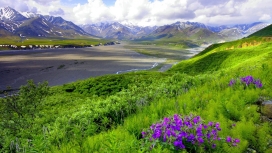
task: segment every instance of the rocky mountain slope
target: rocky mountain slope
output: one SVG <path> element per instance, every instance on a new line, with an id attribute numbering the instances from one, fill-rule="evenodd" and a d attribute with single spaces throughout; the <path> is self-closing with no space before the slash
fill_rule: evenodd
<path id="1" fill-rule="evenodd" d="M 84 36 L 88 36 L 90 35 L 78 26 L 73 23 L 69 21 L 67 21 L 60 17 L 55 17 L 46 15 L 44 16 L 39 14 L 29 13 L 30 12 L 21 13 L 10 7 L 5 7 L 0 9 L 0 27 L 10 32 L 9 35 L 25 36 L 36 37 L 71 37 Z"/>
<path id="2" fill-rule="evenodd" d="M 142 36 L 150 34 L 151 32 L 157 28 L 156 26 L 152 27 L 142 27 L 130 24 L 124 24 L 117 22 L 113 22 L 111 23 L 105 23 L 93 24 L 81 25 L 81 28 L 85 30 L 87 32 L 96 36 L 104 38 L 108 38 L 127 39 L 134 39 L 139 38 Z"/>

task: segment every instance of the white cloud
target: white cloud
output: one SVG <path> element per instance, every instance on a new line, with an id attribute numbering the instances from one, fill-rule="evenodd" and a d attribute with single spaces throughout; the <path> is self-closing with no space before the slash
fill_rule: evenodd
<path id="1" fill-rule="evenodd" d="M 58 15 L 64 15 L 66 13 L 60 8 L 54 11 L 49 12 L 49 14 L 53 16 Z"/>
<path id="2" fill-rule="evenodd" d="M 271 19 L 271 16 L 267 14 L 263 14 L 259 19 L 261 21 L 267 21 Z"/>
<path id="3" fill-rule="evenodd" d="M 86 23 L 90 23 L 106 21 L 110 20 L 114 17 L 109 13 L 109 10 L 105 5 L 102 0 L 88 0 L 88 3 L 84 5 L 79 4 L 75 7 L 73 9 L 74 15 L 77 20 L 77 23 L 83 24 Z"/>
<path id="4" fill-rule="evenodd" d="M 195 21 L 201 22 L 209 24 L 217 24 L 215 25 L 229 24 L 250 23 L 258 21 L 264 14 L 272 14 L 271 10 L 272 4 L 269 0 L 244 0 L 240 1 L 228 0 L 224 0 L 226 1 L 222 3 L 217 5 L 209 6 L 211 5 L 206 5 L 201 4 L 202 6 L 202 10 L 199 6 L 196 11 L 195 9 L 196 16 Z M 268 20 L 264 20 L 262 21 L 266 21 Z"/>
<path id="5" fill-rule="evenodd" d="M 0 1 L 0 6 L 10 6 L 20 11 L 29 11 L 47 15 L 49 14 L 62 16 L 66 20 L 72 21 L 78 24 L 89 24 L 107 21 L 116 21 L 120 22 L 125 21 L 140 25 L 159 25 L 170 24 L 177 21 L 193 21 L 216 25 L 228 24 L 247 23 L 259 21 L 269 21 L 272 17 L 272 5 L 271 0 L 196 0 L 153 0 L 152 2 L 149 0 L 116 0 L 115 5 L 109 7 L 104 4 L 102 0 L 90 0 L 85 4 L 81 4 L 73 5 L 67 2 L 62 4 L 61 0 L 14 0 L 12 1 Z"/>
<path id="6" fill-rule="evenodd" d="M 104 21 L 117 21 L 121 22 L 125 20 L 135 23 L 139 25 L 145 25 L 158 24 L 160 25 L 169 23 L 175 20 L 189 19 L 193 19 L 195 16 L 194 12 L 187 8 L 187 0 L 162 0 L 164 1 L 155 0 L 153 3 L 148 0 L 116 0 L 115 5 L 110 7 L 105 6 L 102 0 L 88 0 L 88 4 L 82 5 L 78 4 L 73 10 L 77 18 L 79 23 L 83 23 L 89 22 L 91 23 Z"/>
<path id="7" fill-rule="evenodd" d="M 34 7 L 30 10 L 30 12 L 35 13 L 37 13 L 37 9 L 38 8 Z"/>

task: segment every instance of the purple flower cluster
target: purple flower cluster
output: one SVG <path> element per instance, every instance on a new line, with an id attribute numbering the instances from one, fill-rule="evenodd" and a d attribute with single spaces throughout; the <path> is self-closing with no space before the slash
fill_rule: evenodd
<path id="1" fill-rule="evenodd" d="M 237 146 L 237 142 L 238 143 L 241 141 L 239 139 L 235 139 L 230 137 L 229 135 L 226 139 L 227 144 L 228 143 L 232 143 L 232 146 Z"/>
<path id="2" fill-rule="evenodd" d="M 243 77 L 240 79 L 242 83 L 246 85 L 247 86 L 251 85 L 249 84 L 254 84 L 256 88 L 262 88 L 263 86 L 263 85 L 259 79 L 254 79 L 254 77 L 250 75 L 249 76 Z M 237 82 L 233 79 L 231 79 L 229 83 L 229 86 L 232 86 Z"/>
<path id="3" fill-rule="evenodd" d="M 154 147 L 154 143 L 159 142 L 165 144 L 173 145 L 175 149 L 179 150 L 180 149 L 190 149 L 202 146 L 205 148 L 211 148 L 215 149 L 216 145 L 215 141 L 223 140 L 218 136 L 218 131 L 221 131 L 220 124 L 214 122 L 210 122 L 207 124 L 203 124 L 200 116 L 191 116 L 193 115 L 183 117 L 180 115 L 175 114 L 173 117 L 168 118 L 164 118 L 162 121 L 152 125 L 150 128 L 142 132 L 142 137 L 150 142 L 154 142 L 151 148 Z M 236 146 L 239 141 L 238 139 L 234 139 L 230 137 L 227 137 L 226 142 L 232 142 L 233 146 Z"/>

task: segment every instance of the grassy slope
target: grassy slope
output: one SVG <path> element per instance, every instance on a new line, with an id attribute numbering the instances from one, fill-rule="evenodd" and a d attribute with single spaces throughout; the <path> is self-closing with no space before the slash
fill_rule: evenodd
<path id="1" fill-rule="evenodd" d="M 271 136 L 272 132 L 269 128 L 270 124 L 260 122 L 260 115 L 257 111 L 258 107 L 255 103 L 262 97 L 270 99 L 272 96 L 271 91 L 272 81 L 271 77 L 272 71 L 272 63 L 270 59 L 272 58 L 271 43 L 263 40 L 261 45 L 256 46 L 224 50 L 235 45 L 239 48 L 239 43 L 250 42 L 254 40 L 248 39 L 235 42 L 214 45 L 200 54 L 191 59 L 181 62 L 168 72 L 171 77 L 168 77 L 168 82 L 159 81 L 151 87 L 155 89 L 160 89 L 162 85 L 171 86 L 176 85 L 181 87 L 171 91 L 179 90 L 177 96 L 166 96 L 170 93 L 165 93 L 161 97 L 151 101 L 150 105 L 143 108 L 135 114 L 125 118 L 124 123 L 114 129 L 88 138 L 82 143 L 83 147 L 73 147 L 72 143 L 65 145 L 61 150 L 65 152 L 76 152 L 80 150 L 92 152 L 137 152 L 141 145 L 139 139 L 142 128 L 146 128 L 163 117 L 177 113 L 188 115 L 189 113 L 200 114 L 205 121 L 215 121 L 220 122 L 222 129 L 222 136 L 232 135 L 241 139 L 240 147 L 234 148 L 222 145 L 214 152 L 245 152 L 248 148 L 252 148 L 258 152 L 267 152 L 271 151 L 271 144 L 266 142 L 271 141 Z M 233 78 L 236 79 L 247 75 L 251 75 L 262 80 L 265 87 L 262 89 L 256 89 L 252 87 L 244 89 L 242 85 L 238 85 L 233 88 L 228 87 L 229 80 Z M 182 82 L 189 82 L 188 89 L 184 89 L 180 84 Z M 194 75 L 194 77 L 178 74 L 178 72 Z M 154 148 L 153 152 L 163 151 L 159 148 Z M 237 127 L 229 128 L 232 124 L 236 124 Z M 146 92 L 152 89 L 147 87 Z M 53 152 L 58 151 L 53 148 Z M 168 152 L 166 148 L 164 152 Z M 156 74 L 150 74 L 151 76 Z"/>
<path id="2" fill-rule="evenodd" d="M 272 81 L 271 77 L 272 71 L 272 61 L 271 63 L 272 54 L 269 48 L 270 42 L 266 45 L 235 50 L 229 52 L 221 51 L 223 55 L 215 58 L 212 51 L 206 51 L 206 54 L 196 56 L 190 60 L 179 63 L 182 65 L 187 65 L 187 68 L 193 68 L 188 71 L 182 71 L 185 69 L 179 69 L 180 65 L 178 65 L 169 71 L 177 74 L 169 73 L 168 82 L 159 81 L 155 84 L 150 85 L 152 89 L 147 87 L 146 92 L 156 93 L 150 91 L 161 89 L 162 83 L 165 89 L 169 89 L 165 86 L 169 86 L 177 85 L 179 88 L 173 88 L 172 92 L 178 89 L 177 96 L 172 96 L 168 93 L 162 93 L 161 97 L 153 99 L 149 105 L 139 110 L 133 115 L 129 115 L 121 126 L 117 126 L 114 130 L 110 130 L 88 138 L 82 143 L 83 147 L 73 146 L 74 142 L 64 146 L 61 151 L 68 152 L 77 152 L 80 150 L 84 152 L 137 152 L 141 147 L 141 141 L 138 140 L 142 129 L 147 128 L 153 123 L 166 116 L 172 115 L 176 113 L 188 115 L 189 114 L 200 114 L 205 121 L 213 121 L 220 122 L 222 129 L 222 138 L 229 135 L 241 139 L 240 147 L 235 148 L 218 144 L 219 146 L 215 152 L 245 152 L 248 148 L 252 148 L 258 152 L 267 152 L 271 151 L 271 143 L 266 143 L 271 141 L 271 136 L 272 132 L 269 128 L 269 124 L 260 121 L 260 115 L 257 111 L 258 107 L 255 103 L 262 97 L 270 99 L 272 96 L 271 91 Z M 265 87 L 262 89 L 256 89 L 252 87 L 244 89 L 243 85 L 237 85 L 232 88 L 228 86 L 229 80 L 233 78 L 239 80 L 239 78 L 247 75 L 251 75 L 262 80 Z M 220 60 L 224 60 L 226 65 L 219 64 L 218 67 L 210 69 L 208 64 L 203 65 L 196 62 L 202 59 L 201 57 L 206 58 L 207 63 L 217 65 Z M 179 71 L 183 73 L 194 74 L 194 78 L 185 74 L 178 74 Z M 155 148 L 153 152 L 163 151 L 159 148 Z M 164 149 L 164 152 L 168 152 L 171 150 Z M 199 65 L 203 70 L 198 69 Z M 189 88 L 184 88 L 184 84 Z M 237 125 L 232 127 L 233 123 Z M 213 69 L 213 73 L 209 72 Z M 183 81 L 183 85 L 179 85 Z M 57 151 L 57 148 L 52 151 Z"/>
<path id="3" fill-rule="evenodd" d="M 234 42 L 222 44 L 213 45 L 208 48 L 201 53 L 190 59 L 185 61 L 183 61 L 173 67 L 170 71 L 173 72 L 177 71 L 182 72 L 189 74 L 198 74 L 216 71 L 221 70 L 230 70 L 240 68 L 247 65 L 255 66 L 260 67 L 265 61 L 271 57 L 271 42 L 262 41 L 256 42 L 256 46 L 253 45 L 248 47 L 240 47 L 239 43 L 243 44 L 243 43 L 251 41 L 246 39 L 241 42 L 241 41 Z M 237 43 L 239 45 L 233 45 Z"/>
<path id="4" fill-rule="evenodd" d="M 241 141 L 238 147 L 233 148 L 225 144 L 217 144 L 218 147 L 213 152 L 246 152 L 248 148 L 254 149 L 258 152 L 272 152 L 271 138 L 272 132 L 270 128 L 271 124 L 262 121 L 257 103 L 259 99 L 272 99 L 272 60 L 271 42 L 266 39 L 260 38 L 248 38 L 243 40 L 227 43 L 214 45 L 192 58 L 181 62 L 165 73 L 151 72 L 136 72 L 118 75 L 110 75 L 102 77 L 88 79 L 84 81 L 80 81 L 70 84 L 53 88 L 51 95 L 46 98 L 44 106 L 40 112 L 39 117 L 34 122 L 39 125 L 43 125 L 48 128 L 49 133 L 42 133 L 38 128 L 31 132 L 36 132 L 33 137 L 33 147 L 26 147 L 30 152 L 35 150 L 53 152 L 141 152 L 140 150 L 148 147 L 143 147 L 141 139 L 141 131 L 166 116 L 169 116 L 177 113 L 185 115 L 193 114 L 201 116 L 205 122 L 211 121 L 220 122 L 222 130 L 220 133 L 220 137 L 232 136 L 240 139 Z M 263 83 L 264 87 L 259 89 L 253 86 L 245 87 L 239 83 L 232 87 L 227 86 L 231 79 L 240 80 L 238 78 L 250 75 L 260 79 Z M 151 152 L 172 152 L 167 148 L 155 147 Z"/>
<path id="5" fill-rule="evenodd" d="M 77 38 L 70 39 L 64 38 L 63 39 L 57 38 L 29 38 L 21 40 L 20 38 L 12 39 L 0 38 L 1 44 L 6 45 L 15 45 L 19 46 L 36 45 L 73 45 L 77 46 L 92 45 L 96 45 L 100 43 L 104 43 L 109 41 L 110 40 L 97 39 L 85 37 L 79 37 Z"/>
<path id="6" fill-rule="evenodd" d="M 249 37 L 271 37 L 272 35 L 272 25 L 266 27 L 265 28 L 250 35 Z"/>

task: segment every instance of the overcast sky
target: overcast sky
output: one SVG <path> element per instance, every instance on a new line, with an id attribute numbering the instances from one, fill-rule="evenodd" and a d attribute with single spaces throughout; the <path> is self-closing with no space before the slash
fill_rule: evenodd
<path id="1" fill-rule="evenodd" d="M 49 15 L 60 16 L 69 21 L 71 21 L 77 24 L 90 24 L 107 21 L 128 22 L 142 26 L 164 25 L 173 23 L 177 21 L 188 21 L 204 23 L 210 25 L 237 24 L 257 22 L 261 21 L 271 23 L 272 19 L 272 4 L 271 0 L 11 0 L 0 0 L 0 7 L 9 6 L 21 12 L 28 11 L 45 15 Z"/>

